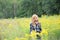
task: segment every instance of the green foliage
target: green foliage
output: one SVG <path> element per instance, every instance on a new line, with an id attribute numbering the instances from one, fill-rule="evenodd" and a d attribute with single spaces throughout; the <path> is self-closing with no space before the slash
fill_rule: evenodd
<path id="1" fill-rule="evenodd" d="M 42 15 L 46 15 L 44 14 L 49 15 L 60 14 L 60 0 L 0 0 L 0 18 L 8 18 L 21 17 L 30 17 L 34 14 L 36 14 L 40 17 Z"/>

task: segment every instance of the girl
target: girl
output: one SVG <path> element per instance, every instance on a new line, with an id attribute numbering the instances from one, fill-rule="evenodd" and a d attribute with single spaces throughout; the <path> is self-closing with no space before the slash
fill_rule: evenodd
<path id="1" fill-rule="evenodd" d="M 41 33 L 41 29 L 42 31 L 41 26 L 41 25 L 38 20 L 38 17 L 35 13 L 32 17 L 32 20 L 30 24 L 30 33 L 32 33 L 33 29 L 36 33 Z M 39 40 L 40 38 L 41 37 L 37 34 L 36 35 Z"/>

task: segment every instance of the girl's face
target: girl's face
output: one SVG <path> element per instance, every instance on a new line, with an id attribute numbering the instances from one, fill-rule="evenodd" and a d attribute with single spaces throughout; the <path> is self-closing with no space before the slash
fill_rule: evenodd
<path id="1" fill-rule="evenodd" d="M 35 22 L 33 23 L 38 22 L 38 17 L 36 16 L 32 18 L 32 21 Z"/>

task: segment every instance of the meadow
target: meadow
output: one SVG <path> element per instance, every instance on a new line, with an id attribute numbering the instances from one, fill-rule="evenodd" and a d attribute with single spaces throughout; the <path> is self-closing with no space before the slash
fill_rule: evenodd
<path id="1" fill-rule="evenodd" d="M 31 18 L 13 18 L 15 19 L 10 18 L 8 19 L 0 19 L 0 40 L 31 40 L 30 37 L 31 36 L 34 37 L 32 38 L 36 37 L 33 35 L 36 33 L 34 33 L 31 35 L 30 35 L 30 26 Z M 46 16 L 41 16 L 43 17 L 39 18 L 39 22 L 41 22 L 42 32 L 40 33 L 41 37 L 42 40 L 60 40 L 60 15 L 48 16 L 44 15 Z"/>

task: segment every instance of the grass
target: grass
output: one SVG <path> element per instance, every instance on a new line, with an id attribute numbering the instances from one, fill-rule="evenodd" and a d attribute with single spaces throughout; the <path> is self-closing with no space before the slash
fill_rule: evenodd
<path id="1" fill-rule="evenodd" d="M 29 27 L 31 20 L 31 18 L 16 18 L 14 19 L 0 19 L 0 40 L 29 40 L 30 38 L 30 33 L 29 35 L 30 28 L 29 30 L 30 26 Z M 39 22 L 41 22 L 42 30 L 41 34 L 39 35 L 41 35 L 41 39 L 44 40 L 60 40 L 60 15 L 56 15 L 52 16 L 41 16 L 43 17 L 39 18 Z M 33 32 L 33 34 L 34 34 L 34 33 Z M 33 38 L 34 38 L 34 37 L 33 36 Z"/>

